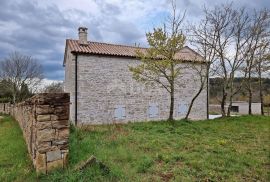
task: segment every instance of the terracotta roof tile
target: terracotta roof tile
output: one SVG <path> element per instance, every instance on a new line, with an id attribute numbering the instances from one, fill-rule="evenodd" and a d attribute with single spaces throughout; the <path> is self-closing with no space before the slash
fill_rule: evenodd
<path id="1" fill-rule="evenodd" d="M 73 53 L 97 54 L 104 55 L 116 56 L 131 57 L 136 57 L 136 50 L 139 50 L 138 49 L 143 52 L 148 48 L 140 48 L 133 46 L 120 45 L 96 42 L 88 42 L 88 44 L 84 45 L 80 44 L 78 40 L 75 40 L 67 39 L 67 45 Z M 203 57 L 190 48 L 186 46 L 175 55 L 175 60 L 195 61 L 202 62 L 203 62 Z"/>

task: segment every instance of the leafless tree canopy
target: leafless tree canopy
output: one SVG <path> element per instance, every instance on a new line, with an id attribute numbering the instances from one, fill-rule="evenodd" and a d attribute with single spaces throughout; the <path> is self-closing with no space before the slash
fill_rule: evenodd
<path id="1" fill-rule="evenodd" d="M 55 82 L 53 83 L 52 83 L 44 88 L 43 92 L 48 93 L 62 93 L 63 91 L 63 83 L 59 82 Z"/>
<path id="2" fill-rule="evenodd" d="M 234 7 L 232 3 L 217 6 L 213 9 L 204 8 L 204 12 L 205 16 L 204 17 L 199 25 L 190 25 L 191 38 L 191 42 L 196 46 L 198 51 L 203 55 L 208 63 L 208 72 L 214 76 L 221 77 L 223 80 L 222 98 L 220 99 L 222 116 L 227 114 L 229 117 L 233 98 L 243 86 L 247 85 L 250 95 L 252 95 L 250 87 L 251 86 L 249 81 L 253 71 L 260 69 L 263 67 L 258 68 L 258 63 L 266 60 L 264 55 L 266 55 L 269 50 L 269 24 L 269 11 L 266 10 L 256 11 L 252 14 L 244 8 L 239 9 Z M 237 88 L 233 83 L 236 75 L 248 78 Z M 225 106 L 226 102 L 230 103 L 227 112 L 225 110 Z M 250 96 L 250 106 L 251 104 L 252 96 Z"/>
<path id="3" fill-rule="evenodd" d="M 5 84 L 6 89 L 12 93 L 13 98 L 13 102 L 16 103 L 17 99 L 17 95 L 24 85 L 27 85 L 31 92 L 34 92 L 40 82 L 43 78 L 42 69 L 41 64 L 40 64 L 34 59 L 30 56 L 24 55 L 18 52 L 13 52 L 7 58 L 0 62 L 0 76 L 1 80 L 5 80 L 8 84 Z"/>

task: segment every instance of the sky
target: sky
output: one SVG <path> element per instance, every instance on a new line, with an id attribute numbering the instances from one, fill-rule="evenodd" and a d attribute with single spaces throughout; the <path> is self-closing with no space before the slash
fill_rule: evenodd
<path id="1" fill-rule="evenodd" d="M 102 42 L 131 45 L 138 44 L 142 46 L 147 46 L 145 33 L 150 31 L 155 27 L 161 25 L 171 10 L 169 0 L 0 0 L 0 62 L 12 52 L 17 51 L 23 54 L 30 55 L 42 64 L 46 83 L 64 80 L 63 58 L 66 39 L 78 39 L 78 27 L 83 26 L 88 28 L 88 40 Z M 199 22 L 203 15 L 203 6 L 210 8 L 226 2 L 225 0 L 176 0 L 177 8 L 180 13 L 186 11 L 186 22 Z M 252 11 L 254 9 L 270 8 L 270 0 L 233 0 L 234 5 L 239 8 L 244 6 Z"/>

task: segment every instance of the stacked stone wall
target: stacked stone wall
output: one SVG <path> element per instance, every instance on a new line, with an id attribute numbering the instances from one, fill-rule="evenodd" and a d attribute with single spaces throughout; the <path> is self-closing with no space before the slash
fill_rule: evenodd
<path id="1" fill-rule="evenodd" d="M 45 173 L 56 168 L 62 168 L 66 166 L 67 162 L 68 151 L 69 127 L 69 94 L 65 93 L 44 93 L 42 94 L 38 94 L 27 100 L 14 106 L 6 103 L 5 104 L 1 103 L 0 106 L 0 112 L 12 115 L 18 122 L 23 132 L 24 137 L 31 157 L 34 165 L 38 173 Z"/>

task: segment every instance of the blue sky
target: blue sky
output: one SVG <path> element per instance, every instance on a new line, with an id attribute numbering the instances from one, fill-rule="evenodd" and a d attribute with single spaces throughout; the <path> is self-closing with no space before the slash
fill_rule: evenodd
<path id="1" fill-rule="evenodd" d="M 15 51 L 30 55 L 37 59 L 43 65 L 44 73 L 46 80 L 63 80 L 64 76 L 64 70 L 62 66 L 65 42 L 65 38 L 70 38 L 77 39 L 77 29 L 80 25 L 88 27 L 88 36 L 89 40 L 96 41 L 132 45 L 136 43 L 146 47 L 145 32 L 151 31 L 153 27 L 160 25 L 164 20 L 170 10 L 169 0 L 75 0 L 1 0 L 0 5 L 1 9 L 0 14 L 0 60 L 3 60 L 10 52 Z M 193 22 L 198 22 L 203 15 L 202 9 L 204 5 L 209 8 L 227 1 L 221 0 L 177 0 L 177 5 L 179 12 L 187 11 L 186 17 L 186 21 Z M 270 9 L 270 5 L 269 0 L 235 0 L 233 4 L 237 7 L 246 6 L 249 10 L 256 9 L 266 8 Z"/>

